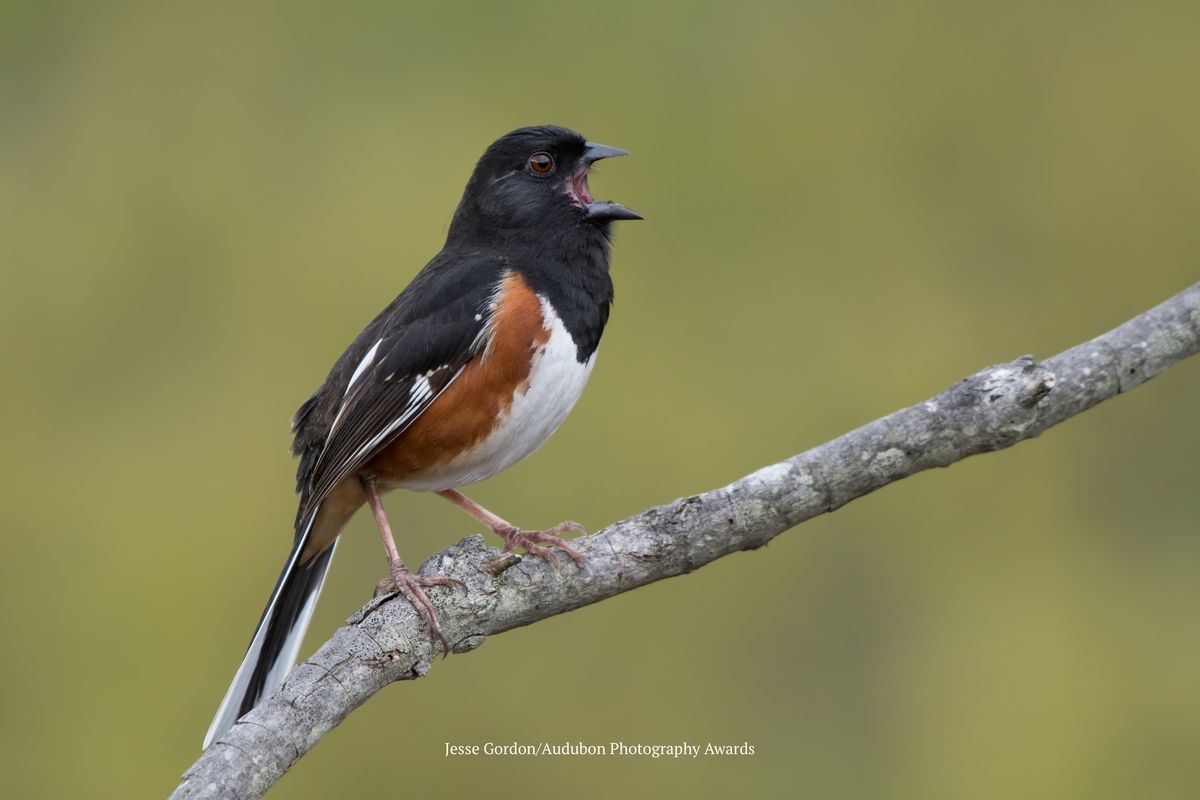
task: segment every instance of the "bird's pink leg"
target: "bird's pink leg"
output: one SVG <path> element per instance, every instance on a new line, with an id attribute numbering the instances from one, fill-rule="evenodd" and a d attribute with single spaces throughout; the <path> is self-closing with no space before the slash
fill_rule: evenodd
<path id="1" fill-rule="evenodd" d="M 433 606 L 423 588 L 430 586 L 448 586 L 461 588 L 465 592 L 467 587 L 461 581 L 445 576 L 428 577 L 411 573 L 401 559 L 374 479 L 363 478 L 362 483 L 387 556 L 390 578 L 381 582 L 380 588 L 386 591 L 398 590 L 408 599 L 420 616 L 424 618 L 433 634 L 442 645 L 445 654 L 450 648 L 435 615 Z"/>
<path id="2" fill-rule="evenodd" d="M 562 539 L 561 534 L 569 530 L 587 533 L 579 523 L 566 521 L 544 531 L 525 531 L 511 524 L 468 498 L 459 492 L 451 489 L 436 492 L 437 494 L 458 506 L 502 538 L 505 544 L 504 551 L 509 552 L 515 547 L 522 547 L 529 553 L 554 563 L 550 548 L 555 548 L 563 551 L 582 569 L 585 564 L 585 558 L 581 554 Z"/>

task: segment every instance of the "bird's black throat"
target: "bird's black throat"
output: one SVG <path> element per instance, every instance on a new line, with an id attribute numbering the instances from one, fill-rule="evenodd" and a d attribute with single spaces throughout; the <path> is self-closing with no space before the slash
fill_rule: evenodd
<path id="1" fill-rule="evenodd" d="M 608 318 L 614 291 L 609 269 L 610 243 L 607 223 L 596 224 L 580 222 L 577 230 L 548 238 L 544 243 L 528 242 L 514 243 L 509 260 L 511 267 L 525 277 L 531 288 L 551 304 L 575 342 L 578 362 L 585 362 L 595 353 Z"/>

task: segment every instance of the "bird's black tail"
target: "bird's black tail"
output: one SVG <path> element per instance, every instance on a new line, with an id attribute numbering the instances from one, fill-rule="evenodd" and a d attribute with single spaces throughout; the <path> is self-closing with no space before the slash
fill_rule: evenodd
<path id="1" fill-rule="evenodd" d="M 238 719 L 254 707 L 281 684 L 294 663 L 305 632 L 310 621 L 335 549 L 336 543 L 306 564 L 299 564 L 299 557 L 305 546 L 313 521 L 310 517 L 299 535 L 261 617 L 245 656 L 206 734 L 203 745 L 206 749 L 212 741 L 229 730 Z"/>

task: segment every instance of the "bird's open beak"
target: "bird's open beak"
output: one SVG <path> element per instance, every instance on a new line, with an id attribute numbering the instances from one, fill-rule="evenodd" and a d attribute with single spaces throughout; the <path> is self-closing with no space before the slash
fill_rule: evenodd
<path id="1" fill-rule="evenodd" d="M 584 160 L 590 163 L 606 158 L 614 157 L 627 156 L 631 154 L 627 151 L 617 148 L 591 142 L 585 142 L 585 150 L 583 156 Z"/>
<path id="2" fill-rule="evenodd" d="M 613 201 L 594 201 L 585 202 L 585 218 L 591 220 L 639 220 L 644 219 L 641 215 Z M 585 165 L 581 179 L 586 194 L 586 168 L 596 161 L 607 158 L 630 155 L 627 151 L 617 148 L 591 142 L 586 142 L 582 159 Z"/>

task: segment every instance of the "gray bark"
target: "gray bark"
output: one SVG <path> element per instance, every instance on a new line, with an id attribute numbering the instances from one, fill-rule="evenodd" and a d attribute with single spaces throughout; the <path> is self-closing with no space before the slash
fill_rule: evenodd
<path id="1" fill-rule="evenodd" d="M 689 572 L 730 553 L 758 548 L 785 530 L 910 475 L 1015 444 L 1138 385 L 1200 349 L 1200 283 L 1105 334 L 1042 362 L 1029 357 L 983 369 L 930 399 L 877 420 L 822 445 L 752 473 L 727 486 L 653 508 L 571 542 L 588 560 L 582 573 L 565 559 L 557 571 L 537 558 L 519 558 L 486 546 L 481 536 L 471 536 L 431 557 L 420 572 L 449 575 L 466 583 L 469 593 L 437 587 L 429 592 L 454 653 L 467 653 L 492 635 L 580 607 L 657 580 Z M 424 676 L 439 653 L 422 622 L 402 597 L 374 599 L 349 619 L 313 656 L 295 667 L 282 687 L 208 748 L 184 775 L 173 798 L 259 797 L 352 710 L 391 682 Z"/>

